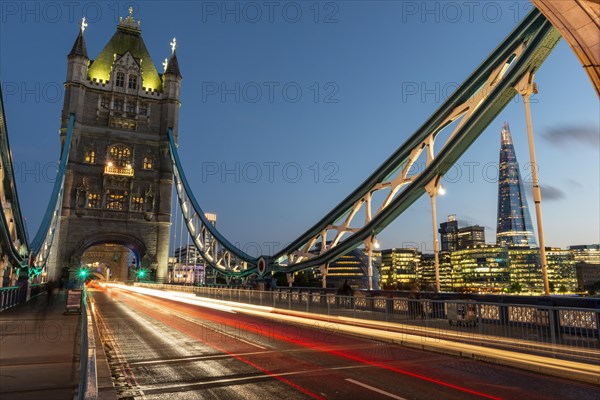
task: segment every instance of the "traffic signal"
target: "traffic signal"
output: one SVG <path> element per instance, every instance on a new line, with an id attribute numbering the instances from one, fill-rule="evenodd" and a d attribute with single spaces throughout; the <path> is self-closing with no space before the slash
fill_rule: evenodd
<path id="1" fill-rule="evenodd" d="M 84 279 L 88 276 L 88 270 L 84 268 L 81 268 L 78 273 L 79 278 Z"/>
<path id="2" fill-rule="evenodd" d="M 139 269 L 137 272 L 137 277 L 141 279 L 145 277 L 146 273 L 147 272 L 143 269 Z"/>

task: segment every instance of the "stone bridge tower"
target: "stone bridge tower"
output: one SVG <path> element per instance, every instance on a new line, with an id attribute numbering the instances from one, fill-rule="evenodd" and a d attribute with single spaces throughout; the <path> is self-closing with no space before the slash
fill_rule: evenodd
<path id="1" fill-rule="evenodd" d="M 61 118 L 61 146 L 66 137 L 68 118 L 71 113 L 75 113 L 75 126 L 64 187 L 64 194 L 57 238 L 57 249 L 54 275 L 67 266 L 71 273 L 80 266 L 83 253 L 92 246 L 107 244 L 124 246 L 132 250 L 139 262 L 148 269 L 155 269 L 157 281 L 162 281 L 166 277 L 169 245 L 173 174 L 168 147 L 168 128 L 172 128 L 177 138 L 181 78 L 173 40 L 171 56 L 162 75 L 158 73 L 141 36 L 140 22 L 133 19 L 131 8 L 129 16 L 121 20 L 114 35 L 94 61 L 89 59 L 84 39 L 85 19 L 68 58 L 64 102 Z"/>

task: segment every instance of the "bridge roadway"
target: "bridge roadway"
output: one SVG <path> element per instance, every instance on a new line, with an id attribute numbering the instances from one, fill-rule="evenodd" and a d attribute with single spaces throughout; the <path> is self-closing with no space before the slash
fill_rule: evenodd
<path id="1" fill-rule="evenodd" d="M 462 358 L 410 349 L 369 339 L 338 333 L 332 325 L 302 326 L 287 322 L 270 320 L 259 316 L 237 313 L 223 306 L 207 303 L 204 307 L 150 296 L 113 287 L 91 290 L 93 310 L 121 397 L 151 398 L 168 398 L 287 399 L 315 398 L 352 399 L 593 399 L 600 398 L 600 387 Z"/>

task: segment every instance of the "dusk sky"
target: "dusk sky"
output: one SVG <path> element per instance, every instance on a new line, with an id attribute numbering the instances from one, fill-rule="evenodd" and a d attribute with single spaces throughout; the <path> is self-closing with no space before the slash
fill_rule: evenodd
<path id="1" fill-rule="evenodd" d="M 296 238 L 344 198 L 415 131 L 512 30 L 532 6 L 528 1 L 472 2 L 419 1 L 257 2 L 21 2 L 1 1 L 0 6 L 0 72 L 19 195 L 30 238 L 34 236 L 46 208 L 59 155 L 59 130 L 67 56 L 77 35 L 82 15 L 89 20 L 85 35 L 89 57 L 93 60 L 115 32 L 119 16 L 125 17 L 131 4 L 156 68 L 162 73 L 162 62 L 171 53 L 169 42 L 176 36 L 179 65 L 183 76 L 179 132 L 180 156 L 197 199 L 205 211 L 217 213 L 220 232 L 255 256 L 257 245 L 265 255 Z M 535 76 L 541 92 L 533 98 L 532 113 L 543 198 L 542 203 L 547 246 L 600 243 L 600 130 L 598 97 L 572 50 L 562 40 Z M 502 122 L 509 122 L 524 181 L 531 181 L 523 101 L 516 97 L 467 151 L 443 181 L 448 193 L 438 200 L 438 222 L 443 222 L 448 214 L 456 214 L 460 224 L 485 225 L 487 242 L 495 242 L 497 203 L 497 176 Z M 378 237 L 383 247 L 415 246 L 432 251 L 430 200 L 423 196 Z M 531 186 L 526 184 L 534 226 L 535 214 L 530 194 Z"/>

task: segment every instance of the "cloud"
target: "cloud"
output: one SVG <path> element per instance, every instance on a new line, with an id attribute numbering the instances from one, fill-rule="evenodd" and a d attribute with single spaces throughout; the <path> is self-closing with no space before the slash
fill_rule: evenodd
<path id="1" fill-rule="evenodd" d="M 554 186 L 550 185 L 540 185 L 542 201 L 552 201 L 561 200 L 567 197 L 565 192 L 558 188 Z M 532 185 L 531 183 L 527 183 L 525 189 L 528 197 L 531 197 Z"/>
<path id="2" fill-rule="evenodd" d="M 560 146 L 580 145 L 586 147 L 600 147 L 600 128 L 596 126 L 566 126 L 561 126 L 547 129 L 547 131 L 542 134 L 543 139 L 552 144 Z"/>
<path id="3" fill-rule="evenodd" d="M 457 221 L 460 228 L 464 227 L 477 225 L 482 226 L 487 230 L 489 230 L 496 229 L 480 222 L 477 218 L 473 218 L 469 216 L 462 215 L 459 217 L 457 217 Z"/>
<path id="4" fill-rule="evenodd" d="M 580 183 L 580 182 L 570 178 L 567 178 L 566 181 L 566 183 L 570 185 L 571 187 L 576 188 L 580 188 L 584 186 Z"/>

